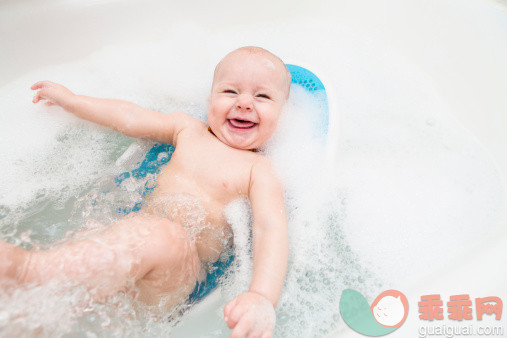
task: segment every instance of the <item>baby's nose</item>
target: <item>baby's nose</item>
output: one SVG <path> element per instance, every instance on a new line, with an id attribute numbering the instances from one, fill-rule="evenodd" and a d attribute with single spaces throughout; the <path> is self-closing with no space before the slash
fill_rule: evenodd
<path id="1" fill-rule="evenodd" d="M 241 110 L 241 109 L 249 111 L 252 110 L 253 106 L 252 99 L 249 95 L 246 95 L 242 94 L 237 97 L 236 106 L 237 109 Z"/>

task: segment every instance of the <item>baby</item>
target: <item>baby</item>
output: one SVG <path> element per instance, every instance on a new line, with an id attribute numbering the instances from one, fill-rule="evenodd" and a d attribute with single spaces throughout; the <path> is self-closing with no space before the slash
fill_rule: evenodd
<path id="1" fill-rule="evenodd" d="M 116 130 L 126 135 L 175 145 L 175 150 L 170 161 L 159 174 L 156 187 L 146 199 L 141 210 L 118 221 L 103 232 L 92 235 L 82 240 L 44 251 L 26 251 L 9 244 L 1 243 L 0 274 L 21 284 L 42 283 L 52 280 L 84 283 L 103 297 L 118 292 L 135 292 L 137 299 L 158 307 L 170 308 L 183 301 L 205 275 L 204 267 L 216 261 L 222 252 L 231 245 L 232 231 L 224 216 L 224 206 L 245 195 L 251 202 L 253 217 L 253 277 L 248 292 L 239 295 L 229 302 L 224 309 L 225 323 L 233 330 L 231 337 L 255 336 L 270 337 L 274 328 L 275 316 L 274 312 L 284 281 L 288 256 L 287 226 L 282 187 L 268 159 L 256 150 L 263 146 L 274 133 L 283 107 L 288 97 L 291 79 L 289 71 L 278 57 L 259 47 L 242 47 L 226 55 L 216 67 L 209 102 L 208 125 L 183 113 L 165 114 L 145 109 L 126 101 L 94 98 L 74 94 L 61 85 L 47 81 L 37 82 L 30 88 L 37 91 L 32 102 L 46 101 L 47 105 L 56 105 L 79 117 Z M 182 212 L 174 196 L 182 196 L 195 202 L 188 212 Z M 189 214 L 202 213 L 201 225 L 196 228 Z"/>

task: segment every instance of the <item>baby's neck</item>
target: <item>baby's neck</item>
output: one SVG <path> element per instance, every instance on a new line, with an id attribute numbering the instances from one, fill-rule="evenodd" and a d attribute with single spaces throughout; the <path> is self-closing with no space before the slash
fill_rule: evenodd
<path id="1" fill-rule="evenodd" d="M 212 135 L 216 137 L 216 136 L 211 129 L 210 125 L 209 127 L 208 125 L 208 130 Z M 257 149 L 249 149 L 249 151 L 255 152 L 259 152 L 258 151 Z"/>

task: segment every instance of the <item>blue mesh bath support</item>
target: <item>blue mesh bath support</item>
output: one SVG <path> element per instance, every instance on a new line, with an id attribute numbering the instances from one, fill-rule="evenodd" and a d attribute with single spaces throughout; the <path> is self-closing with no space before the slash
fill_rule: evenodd
<path id="1" fill-rule="evenodd" d="M 323 135 L 327 135 L 329 122 L 329 106 L 326 91 L 324 86 L 320 79 L 313 73 L 307 69 L 296 65 L 287 64 L 286 65 L 290 72 L 292 77 L 292 83 L 302 86 L 307 91 L 313 94 L 319 109 L 318 110 L 319 115 L 314 117 L 318 120 L 318 127 L 322 132 Z"/>

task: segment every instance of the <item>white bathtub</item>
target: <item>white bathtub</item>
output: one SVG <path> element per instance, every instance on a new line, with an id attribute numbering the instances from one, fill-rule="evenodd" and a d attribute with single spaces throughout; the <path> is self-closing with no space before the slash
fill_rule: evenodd
<path id="1" fill-rule="evenodd" d="M 305 24 L 310 20 L 341 21 L 354 21 L 366 31 L 375 31 L 399 53 L 414 62 L 430 79 L 460 121 L 490 153 L 503 177 L 504 204 L 507 199 L 507 61 L 507 1 L 453 0 L 431 1 L 350 1 L 276 2 L 261 0 L 254 2 L 220 1 L 184 1 L 180 2 L 100 0 L 82 1 L 77 0 L 25 1 L 3 0 L 0 5 L 0 87 L 35 70 L 77 60 L 105 47 L 116 45 L 128 45 L 161 39 L 190 22 L 211 30 L 235 29 L 235 27 L 250 27 L 253 31 L 257 24 L 275 24 L 287 21 L 300 22 L 302 31 L 313 29 Z M 421 295 L 435 292 L 444 295 L 468 293 L 473 297 L 498 296 L 507 301 L 507 274 L 505 270 L 507 259 L 507 218 L 503 218 L 503 227 L 473 243 L 466 243 L 460 254 L 431 270 L 421 271 L 408 279 L 402 291 L 408 296 L 411 307 L 407 321 L 393 336 L 406 337 L 416 336 L 418 328 L 423 325 L 417 315 L 417 303 Z M 204 302 L 195 307 L 180 327 L 176 329 L 175 336 L 226 336 L 227 332 L 220 320 L 218 305 L 224 301 L 216 291 Z M 332 79 L 326 79 L 326 69 L 311 68 L 312 60 L 298 56 L 297 35 L 285 37 L 294 52 L 286 61 L 307 66 L 332 87 Z M 340 330 L 329 336 L 354 337 L 358 335 L 344 325 Z M 336 135 L 331 142 L 335 146 L 339 139 L 339 122 L 333 122 Z M 317 51 L 320 55 L 328 53 L 331 58 L 339 52 Z M 262 42 L 261 38 L 251 44 Z"/>

